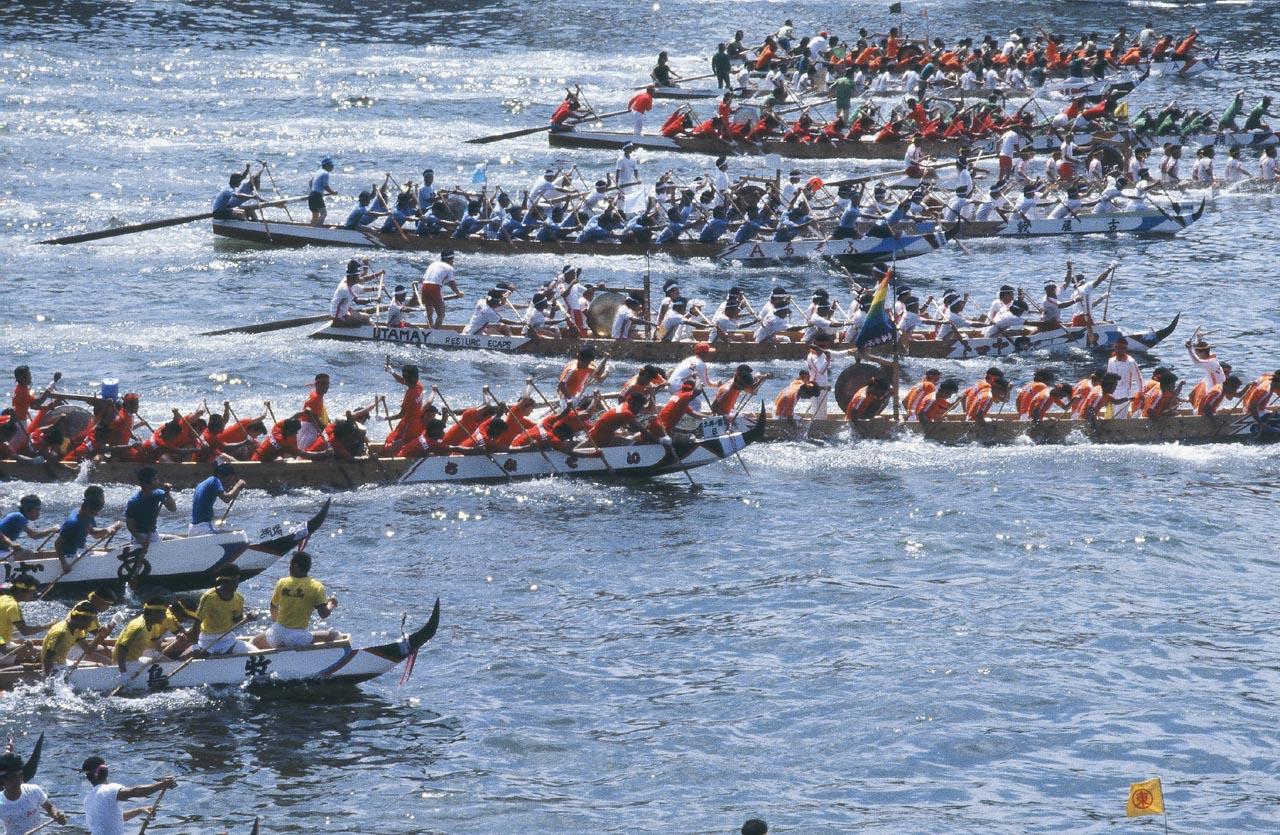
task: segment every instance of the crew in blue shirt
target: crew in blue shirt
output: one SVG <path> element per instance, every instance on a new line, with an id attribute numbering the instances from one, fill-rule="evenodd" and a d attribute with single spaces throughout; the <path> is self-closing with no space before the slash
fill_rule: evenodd
<path id="1" fill-rule="evenodd" d="M 136 477 L 140 489 L 127 502 L 125 512 L 125 522 L 135 544 L 142 546 L 144 550 L 160 538 L 156 530 L 159 511 L 162 506 L 172 512 L 176 511 L 176 502 L 171 494 L 172 484 L 157 484 L 156 480 L 158 475 L 156 469 L 148 466 L 138 469 Z"/>
<path id="2" fill-rule="evenodd" d="M 96 516 L 105 506 L 105 497 L 103 489 L 97 485 L 91 485 L 85 489 L 81 506 L 69 515 L 60 528 L 54 544 L 54 548 L 60 562 L 63 573 L 69 572 L 74 563 L 67 561 L 77 556 L 85 547 L 89 536 L 99 539 L 113 534 L 120 529 L 122 523 L 116 522 L 106 528 L 97 527 Z"/>
<path id="3" fill-rule="evenodd" d="M 188 536 L 210 535 L 215 533 L 214 522 L 214 510 L 215 502 L 220 500 L 229 505 L 236 499 L 245 486 L 243 479 L 237 479 L 234 466 L 224 462 L 216 465 L 211 476 L 204 480 L 195 488 L 192 504 L 192 519 L 189 527 Z"/>
<path id="4" fill-rule="evenodd" d="M 54 532 L 57 528 L 42 530 L 34 528 L 31 523 L 41 516 L 41 500 L 38 495 L 30 494 L 20 498 L 19 510 L 9 513 L 0 520 L 0 555 L 22 552 L 28 550 L 21 547 L 20 540 L 24 535 L 34 539 L 45 537 Z"/>
<path id="5" fill-rule="evenodd" d="M 728 228 L 727 212 L 724 206 L 720 206 L 713 209 L 711 218 L 704 225 L 698 236 L 699 243 L 715 243 L 724 235 Z"/>

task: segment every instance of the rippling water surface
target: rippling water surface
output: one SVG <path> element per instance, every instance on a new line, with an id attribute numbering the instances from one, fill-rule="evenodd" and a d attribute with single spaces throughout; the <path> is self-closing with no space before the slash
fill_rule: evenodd
<path id="1" fill-rule="evenodd" d="M 950 448 L 908 443 L 755 446 L 736 464 L 697 471 L 700 494 L 676 480 L 629 486 L 552 482 L 487 488 L 368 488 L 340 495 L 315 547 L 318 574 L 343 603 L 331 621 L 361 642 L 378 641 L 443 598 L 444 623 L 405 687 L 393 676 L 325 698 L 191 692 L 120 702 L 38 687 L 3 698 L 3 731 L 50 734 L 41 781 L 64 806 L 80 806 L 72 766 L 101 751 L 125 783 L 178 773 L 155 832 L 242 831 L 261 813 L 265 832 L 730 831 L 757 814 L 783 832 L 1103 832 L 1121 825 L 1128 782 L 1161 774 L 1173 831 L 1272 831 L 1280 785 L 1275 724 L 1280 648 L 1274 629 L 1276 455 L 1271 449 L 1154 447 Z M 197 331 L 302 314 L 324 307 L 348 251 L 266 251 L 217 241 L 199 224 L 59 249 L 31 243 L 58 233 L 204 210 L 229 170 L 265 158 L 284 193 L 297 193 L 322 155 L 338 159 L 334 185 L 348 196 L 390 171 L 402 182 L 430 164 L 447 185 L 487 161 L 492 182 L 526 188 L 556 156 L 538 135 L 490 147 L 459 144 L 468 137 L 541 122 L 567 83 L 579 82 L 601 110 L 614 109 L 664 47 L 684 73 L 701 73 L 710 48 L 738 27 L 760 36 L 790 14 L 800 26 L 882 30 L 896 22 L 880 4 L 730 2 L 304 3 L 12 3 L 0 10 L 0 269 L 6 288 L 0 346 L 8 365 L 30 362 L 39 381 L 61 368 L 74 390 L 115 375 L 153 410 L 230 398 L 246 413 L 264 399 L 295 405 L 316 370 L 331 370 L 339 409 L 389 387 L 379 349 L 310 343 L 294 330 L 253 337 L 197 338 Z M 1276 365 L 1276 197 L 1227 195 L 1210 200 L 1204 220 L 1175 240 L 990 243 L 902 264 L 904 279 L 928 294 L 955 282 L 984 300 L 1004 280 L 1034 287 L 1070 258 L 1089 272 L 1120 261 L 1113 311 L 1127 325 L 1164 324 L 1175 312 L 1210 329 L 1222 355 L 1251 377 Z M 1221 109 L 1231 91 L 1272 92 L 1276 5 L 946 1 L 930 4 L 929 30 L 951 36 L 1042 25 L 1064 33 L 1200 26 L 1228 71 L 1140 87 L 1137 104 L 1178 100 Z M 475 398 L 482 380 L 514 393 L 527 373 L 553 374 L 553 361 L 424 353 L 418 357 L 456 402 Z M 775 280 L 797 291 L 848 286 L 823 268 L 747 272 L 654 259 L 653 276 L 676 275 L 707 298 L 738 282 L 758 296 Z M 560 267 L 558 258 L 460 257 L 459 276 L 472 295 L 504 275 L 530 284 Z M 319 495 L 248 493 L 233 513 L 247 528 L 312 512 Z M 643 259 L 588 262 L 588 277 L 622 283 L 646 269 Z M 708 160 L 650 155 L 644 170 L 700 172 Z M 426 257 L 380 258 L 397 282 L 417 276 Z M 39 487 L 55 516 L 69 508 L 79 487 Z M 610 153 L 572 156 L 589 178 L 613 165 Z M 246 586 L 249 600 L 264 605 L 280 567 Z M 1184 329 L 1159 357 L 1191 376 L 1177 348 Z M 5 509 L 32 485 L 1 484 Z M 836 161 L 817 169 L 827 176 L 866 168 Z M 913 33 L 923 30 L 918 4 L 905 4 Z M 1078 356 L 1055 364 L 1073 374 L 1088 365 Z M 107 495 L 118 510 L 129 492 L 116 486 Z M 31 621 L 62 611 L 42 603 Z M 982 364 L 947 367 L 973 377 Z"/>

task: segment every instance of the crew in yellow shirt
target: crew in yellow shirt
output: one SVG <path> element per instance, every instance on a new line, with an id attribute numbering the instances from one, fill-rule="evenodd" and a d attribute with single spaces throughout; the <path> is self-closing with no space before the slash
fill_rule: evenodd
<path id="1" fill-rule="evenodd" d="M 255 617 L 252 613 L 245 617 L 243 595 L 237 590 L 241 575 L 239 568 L 233 563 L 220 568 L 217 573 L 215 587 L 201 596 L 195 615 L 196 621 L 194 633 L 200 651 L 212 655 L 248 653 L 250 649 L 247 643 L 240 640 L 232 634 L 239 626 Z"/>
<path id="2" fill-rule="evenodd" d="M 308 576 L 312 561 L 309 554 L 298 550 L 290 559 L 289 576 L 278 581 L 273 594 L 270 611 L 274 622 L 268 630 L 254 639 L 254 645 L 260 648 L 294 648 L 310 645 L 313 641 L 318 642 L 336 640 L 337 634 L 333 629 L 313 634 L 308 629 L 312 610 L 323 620 L 337 608 L 337 597 L 327 597 L 323 584 Z"/>
<path id="3" fill-rule="evenodd" d="M 65 619 L 54 624 L 48 631 L 42 643 L 41 656 L 42 671 L 48 677 L 58 668 L 66 664 L 68 654 L 74 645 L 84 641 L 88 628 L 96 616 L 93 608 L 82 601 L 71 610 Z"/>
<path id="4" fill-rule="evenodd" d="M 32 636 L 44 631 L 50 625 L 30 626 L 25 622 L 20 603 L 32 601 L 35 597 L 38 584 L 32 575 L 25 573 L 20 573 L 12 578 L 9 590 L 0 593 L 0 657 L 5 665 L 38 661 L 38 654 L 33 645 L 25 641 L 13 641 L 15 632 L 22 637 Z"/>

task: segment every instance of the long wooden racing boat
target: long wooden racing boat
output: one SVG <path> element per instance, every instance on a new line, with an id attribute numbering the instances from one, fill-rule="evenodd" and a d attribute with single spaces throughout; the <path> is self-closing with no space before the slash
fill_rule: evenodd
<path id="1" fill-rule="evenodd" d="M 326 500 L 320 510 L 304 524 L 279 523 L 262 529 L 252 543 L 244 531 L 228 531 L 209 535 L 164 539 L 153 544 L 143 553 L 133 546 L 123 546 L 112 549 L 95 549 L 72 561 L 71 570 L 63 576 L 57 556 L 46 556 L 3 563 L 5 583 L 20 574 L 29 574 L 39 582 L 54 584 L 48 595 L 59 598 L 77 597 L 105 585 L 123 593 L 126 587 L 138 583 L 150 588 L 180 591 L 210 588 L 219 569 L 231 563 L 239 567 L 243 580 L 255 576 L 297 547 L 318 530 L 327 516 L 330 502 Z"/>
<path id="2" fill-rule="evenodd" d="M 1176 415 L 1155 419 L 1123 417 L 1096 421 L 1052 418 L 1035 424 L 1011 414 L 992 415 L 982 424 L 966 420 L 960 415 L 949 415 L 941 420 L 928 424 L 882 416 L 869 420 L 851 421 L 836 419 L 808 421 L 802 417 L 793 420 L 770 417 L 766 440 L 786 440 L 847 437 L 854 440 L 887 440 L 920 438 L 944 444 L 1009 444 L 1027 442 L 1043 444 L 1060 444 L 1081 441 L 1110 444 L 1196 444 L 1230 442 L 1274 442 L 1280 440 L 1280 413 L 1265 413 L 1259 421 L 1246 414 L 1222 414 L 1206 417 L 1183 411 Z"/>
<path id="3" fill-rule="evenodd" d="M 210 655 L 202 657 L 157 661 L 122 675 L 117 666 L 84 663 L 62 674 L 66 682 L 75 691 L 134 695 L 193 687 L 244 687 L 256 689 L 303 685 L 354 685 L 380 676 L 411 657 L 435 635 L 439 625 L 440 609 L 438 598 L 430 618 L 420 629 L 393 642 L 361 648 L 352 648 L 349 636 L 294 649 L 254 649 L 247 654 Z M 41 681 L 41 674 L 38 664 L 0 669 L 0 690 Z"/>
<path id="4" fill-rule="evenodd" d="M 348 489 L 370 484 L 499 483 L 557 476 L 638 479 L 669 475 L 719 462 L 763 437 L 764 420 L 750 429 L 705 437 L 680 433 L 669 447 L 656 443 L 639 443 L 569 454 L 553 450 L 439 455 L 422 458 L 376 458 L 379 446 L 370 447 L 374 455 L 347 460 L 293 460 L 269 462 L 236 462 L 237 474 L 258 489 L 281 490 L 306 487 Z M 81 468 L 70 464 L 40 464 L 0 461 L 0 479 L 44 482 L 75 479 Z M 155 462 L 158 479 L 181 489 L 191 488 L 208 476 L 208 464 L 183 462 Z M 134 483 L 138 464 L 108 460 L 95 462 L 86 468 L 88 481 L 96 483 Z"/>
<path id="5" fill-rule="evenodd" d="M 905 141 L 876 142 L 871 139 L 806 143 L 768 139 L 759 142 L 729 141 L 714 137 L 685 136 L 670 138 L 660 135 L 645 134 L 637 137 L 632 133 L 575 129 L 548 133 L 551 147 L 618 150 L 629 143 L 646 150 L 715 155 L 761 155 L 776 154 L 784 158 L 803 159 L 869 159 L 902 160 L 909 143 Z M 988 148 L 993 145 L 991 140 L 974 144 L 957 140 L 922 142 L 922 150 L 928 155 L 942 158 L 956 156 L 960 151 L 971 147 Z"/>
<path id="6" fill-rule="evenodd" d="M 1013 238 L 1099 234 L 1173 235 L 1199 221 L 1206 205 L 1203 199 L 1198 207 L 1170 213 L 1164 210 L 1069 214 L 1061 218 L 1045 218 L 1027 219 L 1012 217 L 1007 221 L 961 221 L 949 232 L 953 237 L 962 239 L 996 237 L 1009 237 Z"/>
<path id="7" fill-rule="evenodd" d="M 307 224 L 257 220 L 214 220 L 211 227 L 216 235 L 261 245 L 290 247 L 309 245 L 383 249 L 405 251 L 437 251 L 448 248 L 456 252 L 504 255 L 551 254 L 564 257 L 603 255 L 650 255 L 665 254 L 678 259 L 708 258 L 722 262 L 756 266 L 801 262 L 816 258 L 830 258 L 850 266 L 906 259 L 931 252 L 945 245 L 946 235 L 938 232 L 883 238 L 875 237 L 835 240 L 801 240 L 782 242 L 768 240 L 734 243 L 730 240 L 706 245 L 695 241 L 677 241 L 662 245 L 612 241 L 579 244 L 571 240 L 545 243 L 534 240 L 503 241 L 478 238 L 424 237 L 409 232 L 384 234 L 372 228 L 349 229 L 341 226 L 314 226 Z"/>
<path id="8" fill-rule="evenodd" d="M 349 341 L 368 341 L 414 347 L 518 353 L 538 356 L 567 357 L 590 345 L 600 357 L 607 354 L 615 359 L 659 363 L 676 363 L 690 356 L 694 343 L 707 339 L 707 330 L 694 330 L 691 341 L 621 340 L 489 335 L 463 335 L 458 324 L 434 328 L 423 325 L 408 325 L 394 328 L 379 324 L 343 328 L 329 324 L 310 334 L 310 338 Z M 979 331 L 967 332 L 964 340 L 911 339 L 906 345 L 905 356 L 923 358 L 953 358 L 996 357 L 1035 352 L 1061 352 L 1073 349 L 1108 351 L 1121 335 L 1127 338 L 1133 351 L 1143 353 L 1159 344 L 1177 327 L 1177 317 L 1164 328 L 1124 334 L 1113 322 L 1096 322 L 1091 326 L 1070 326 L 1048 331 L 1018 330 L 987 337 Z M 741 332 L 741 339 L 716 341 L 715 362 L 734 363 L 805 359 L 810 346 L 801 340 L 802 331 L 792 331 L 787 334 L 791 342 L 759 343 L 750 340 L 750 332 Z M 838 349 L 851 346 L 834 345 Z"/>

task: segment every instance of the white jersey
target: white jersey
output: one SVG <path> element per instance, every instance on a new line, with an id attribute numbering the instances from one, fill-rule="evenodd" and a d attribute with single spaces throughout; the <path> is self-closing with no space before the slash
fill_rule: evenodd
<path id="1" fill-rule="evenodd" d="M 699 357 L 695 355 L 689 357 L 682 361 L 674 368 L 670 377 L 668 391 L 673 395 L 679 393 L 685 380 L 693 378 L 703 387 L 708 387 L 710 383 L 708 368 L 705 362 Z"/>
<path id="2" fill-rule="evenodd" d="M 736 319 L 729 317 L 722 309 L 713 317 L 713 324 L 714 326 L 708 336 L 707 342 L 715 343 L 721 339 L 729 339 L 731 334 L 739 327 Z"/>
<path id="3" fill-rule="evenodd" d="M 1023 143 L 1021 135 L 1011 128 L 1002 134 L 1000 140 L 999 155 L 1011 158 L 1015 157 L 1022 149 Z"/>
<path id="4" fill-rule="evenodd" d="M 1034 219 L 1037 213 L 1037 201 L 1035 197 L 1023 197 L 1019 202 L 1015 208 L 1015 213 L 1028 220 Z"/>
<path id="5" fill-rule="evenodd" d="M 0 797 L 0 821 L 3 825 L 5 835 L 23 835 L 40 826 L 40 811 L 49 800 L 41 786 L 23 783 L 20 787 L 20 798 L 12 801 L 6 797 Z"/>
<path id="6" fill-rule="evenodd" d="M 821 387 L 827 388 L 831 387 L 831 379 L 832 357 L 827 351 L 810 350 L 805 362 L 805 368 L 808 372 L 810 382 Z"/>
<path id="7" fill-rule="evenodd" d="M 594 216 L 599 215 L 610 200 L 610 196 L 607 192 L 593 191 L 585 200 L 583 206 L 585 210 L 589 215 Z"/>
<path id="8" fill-rule="evenodd" d="M 118 800 L 118 794 L 126 787 L 117 783 L 107 783 L 92 787 L 84 797 L 84 808 L 86 816 L 86 827 L 92 835 L 124 835 L 124 824 L 122 803 Z"/>
<path id="9" fill-rule="evenodd" d="M 1024 319 L 1013 314 L 1007 308 L 1003 308 L 999 315 L 994 318 L 989 326 L 984 330 L 983 335 L 988 338 L 998 336 L 1003 333 L 1012 330 L 1021 328 L 1024 323 Z"/>
<path id="10" fill-rule="evenodd" d="M 1202 358 L 1197 355 L 1192 347 L 1187 349 L 1192 362 L 1199 366 L 1204 373 L 1208 387 L 1218 386 L 1224 383 L 1226 375 L 1219 360 L 1213 354 L 1208 358 Z"/>
<path id="11" fill-rule="evenodd" d="M 938 327 L 937 335 L 937 339 L 942 340 L 949 340 L 959 335 L 969 324 L 960 313 L 947 309 L 945 316 L 945 323 Z"/>
<path id="12" fill-rule="evenodd" d="M 1083 206 L 1082 201 L 1078 198 L 1067 198 L 1059 203 L 1048 215 L 1048 219 L 1062 219 L 1071 216 L 1073 213 L 1078 214 Z"/>
<path id="13" fill-rule="evenodd" d="M 565 302 L 570 311 L 581 311 L 585 312 L 590 306 L 590 302 L 586 300 L 584 288 L 576 282 L 568 288 L 564 295 Z"/>
<path id="14" fill-rule="evenodd" d="M 1194 163 L 1190 174 L 1190 178 L 1193 182 L 1200 183 L 1210 183 L 1214 180 L 1213 163 L 1213 159 L 1209 157 L 1202 157 Z"/>
<path id="15" fill-rule="evenodd" d="M 991 198 L 978 204 L 974 214 L 974 220 L 981 222 L 997 220 L 1003 220 L 997 211 L 998 203 L 997 199 Z"/>
<path id="16" fill-rule="evenodd" d="M 967 198 L 959 195 L 955 195 L 947 206 L 943 216 L 944 221 L 951 223 L 957 222 L 963 218 L 965 209 L 969 206 L 969 202 Z"/>
<path id="17" fill-rule="evenodd" d="M 986 322 L 995 322 L 997 319 L 1008 311 L 1008 305 L 998 298 L 995 299 L 990 307 L 986 317 Z"/>
<path id="18" fill-rule="evenodd" d="M 674 342 L 687 341 L 692 331 L 692 326 L 686 320 L 685 316 L 675 311 L 671 311 L 659 321 L 663 331 L 662 342 Z"/>
<path id="19" fill-rule="evenodd" d="M 388 327 L 397 328 L 403 326 L 405 322 L 404 309 L 398 302 L 392 301 L 387 308 L 387 312 L 386 323 Z"/>
<path id="20" fill-rule="evenodd" d="M 477 335 L 482 333 L 487 326 L 501 323 L 502 318 L 498 311 L 485 302 L 481 302 L 477 305 L 464 330 L 466 335 Z"/>
<path id="21" fill-rule="evenodd" d="M 1141 161 L 1136 156 L 1132 156 L 1127 165 L 1127 175 L 1130 182 L 1137 184 L 1141 178 L 1140 173 L 1144 167 Z"/>
<path id="22" fill-rule="evenodd" d="M 617 311 L 611 330 L 611 338 L 616 339 L 628 339 L 632 338 L 632 330 L 637 319 L 637 315 L 625 306 L 620 306 Z"/>
<path id="23" fill-rule="evenodd" d="M 1240 160 L 1233 158 L 1228 158 L 1225 170 L 1224 178 L 1227 183 L 1235 183 L 1240 182 L 1249 178 L 1249 176 Z"/>
<path id="24" fill-rule="evenodd" d="M 923 160 L 925 155 L 923 151 L 919 145 L 911 142 L 908 146 L 903 159 L 904 167 L 909 167 L 920 164 Z"/>
<path id="25" fill-rule="evenodd" d="M 802 341 L 807 342 L 812 342 L 819 333 L 833 333 L 833 324 L 830 319 L 814 314 L 808 318 L 808 325 L 803 333 Z"/>
<path id="26" fill-rule="evenodd" d="M 440 261 L 436 261 L 429 265 L 423 275 L 422 284 L 427 285 L 441 285 L 445 283 L 454 281 L 455 272 L 454 267 L 446 262 Z"/>
<path id="27" fill-rule="evenodd" d="M 1143 378 L 1139 366 L 1135 359 L 1131 355 L 1123 361 L 1113 356 L 1108 360 L 1107 371 L 1118 375 L 1120 379 L 1114 394 L 1115 400 L 1127 400 L 1143 388 Z"/>
<path id="28" fill-rule="evenodd" d="M 360 285 L 349 286 L 344 282 L 335 291 L 331 301 L 330 310 L 330 316 L 335 319 L 344 318 L 353 312 L 356 296 Z"/>
<path id="29" fill-rule="evenodd" d="M 557 191 L 554 181 L 548 181 L 544 179 L 536 184 L 528 193 L 528 205 L 532 207 L 536 206 L 541 202 L 556 195 Z"/>
<path id="30" fill-rule="evenodd" d="M 1121 190 L 1112 182 L 1102 191 L 1098 198 L 1098 202 L 1094 206 L 1093 213 L 1098 214 L 1119 211 L 1119 206 L 1118 201 L 1121 196 Z"/>
<path id="31" fill-rule="evenodd" d="M 964 72 L 960 77 L 959 81 L 961 89 L 965 91 L 973 91 L 978 89 L 979 83 L 976 74 L 970 69 Z"/>
<path id="32" fill-rule="evenodd" d="M 1260 160 L 1259 165 L 1259 178 L 1265 182 L 1273 182 L 1276 178 L 1275 174 L 1276 158 L 1264 155 Z"/>
<path id="33" fill-rule="evenodd" d="M 763 314 L 763 322 L 754 332 L 754 342 L 761 343 L 769 341 L 788 328 L 789 323 L 785 317 L 781 317 L 771 312 Z"/>
<path id="34" fill-rule="evenodd" d="M 620 186 L 627 186 L 639 183 L 638 166 L 638 161 L 633 158 L 622 156 L 618 158 L 615 165 L 616 183 Z"/>

